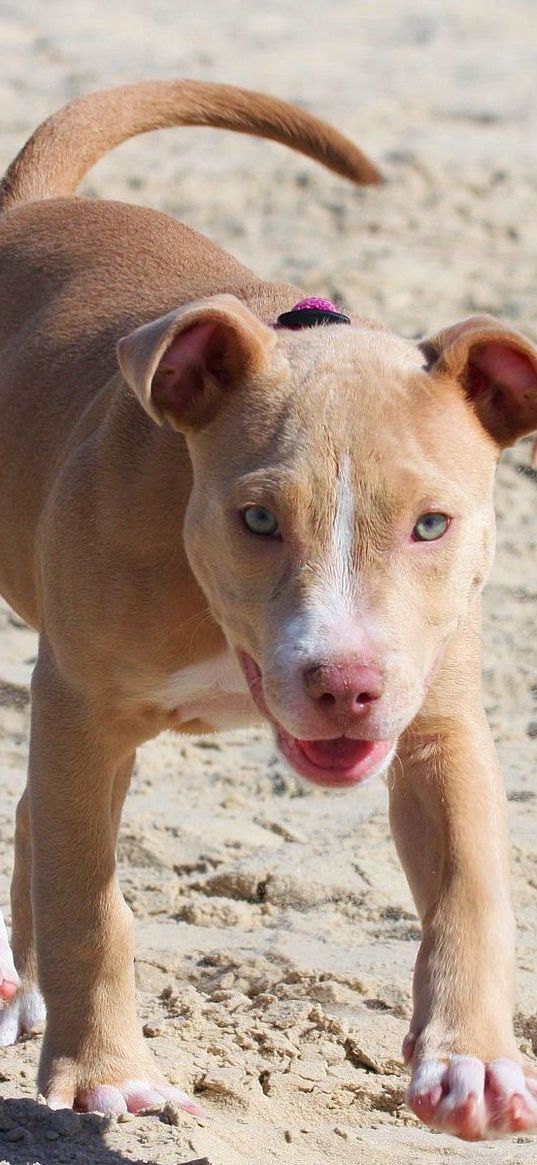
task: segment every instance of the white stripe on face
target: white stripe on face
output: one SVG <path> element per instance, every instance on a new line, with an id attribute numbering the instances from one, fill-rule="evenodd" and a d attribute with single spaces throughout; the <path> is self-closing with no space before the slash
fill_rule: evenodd
<path id="1" fill-rule="evenodd" d="M 353 488 L 350 457 L 346 454 L 343 458 L 338 476 L 336 510 L 334 521 L 330 561 L 329 566 L 330 588 L 337 606 L 341 600 L 346 615 L 352 615 L 353 599 L 353 554 L 355 538 L 356 512 L 356 500 Z"/>
<path id="2" fill-rule="evenodd" d="M 353 486 L 351 461 L 347 453 L 342 459 L 336 481 L 335 498 L 335 509 L 327 549 L 323 560 L 319 562 L 318 571 L 307 601 L 308 620 L 330 637 L 338 634 L 341 627 L 351 621 L 356 613 L 356 580 L 354 566 L 354 555 L 356 516 L 356 498 Z"/>
<path id="3" fill-rule="evenodd" d="M 347 453 L 342 459 L 336 481 L 335 506 L 328 545 L 323 559 L 320 563 L 301 611 L 292 614 L 282 628 L 283 633 L 274 653 L 278 667 L 286 666 L 291 669 L 334 656 L 340 656 L 349 652 L 359 654 L 369 637 L 364 635 L 356 616 L 357 589 L 354 565 L 355 528 L 356 520 L 356 500 L 352 479 L 352 468 L 350 458 Z"/>

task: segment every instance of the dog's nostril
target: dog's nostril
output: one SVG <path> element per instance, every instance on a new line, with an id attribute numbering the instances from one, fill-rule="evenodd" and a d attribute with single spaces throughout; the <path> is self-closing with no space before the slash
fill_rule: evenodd
<path id="1" fill-rule="evenodd" d="M 339 713 L 346 715 L 357 716 L 366 712 L 383 694 L 383 674 L 379 666 L 371 663 L 359 664 L 346 661 L 342 663 L 316 664 L 304 670 L 303 680 L 306 693 L 328 715 Z"/>

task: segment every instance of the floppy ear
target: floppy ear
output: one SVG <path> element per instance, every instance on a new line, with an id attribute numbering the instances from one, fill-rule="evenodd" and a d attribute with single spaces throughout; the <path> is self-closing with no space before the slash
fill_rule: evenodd
<path id="1" fill-rule="evenodd" d="M 117 348 L 118 360 L 123 376 L 138 397 L 147 413 L 160 425 L 166 418 L 173 428 L 181 431 L 202 426 L 212 418 L 225 395 L 249 377 L 262 372 L 268 367 L 271 352 L 277 342 L 274 331 L 264 324 L 237 299 L 231 295 L 224 294 L 191 303 L 141 327 L 119 341 Z"/>
<path id="2" fill-rule="evenodd" d="M 537 347 L 522 335 L 505 327 L 492 316 L 483 315 L 469 318 L 423 341 L 421 346 L 427 357 L 428 369 L 432 375 L 448 375 L 458 379 L 482 424 L 501 448 L 511 445 L 520 437 L 537 429 Z"/>

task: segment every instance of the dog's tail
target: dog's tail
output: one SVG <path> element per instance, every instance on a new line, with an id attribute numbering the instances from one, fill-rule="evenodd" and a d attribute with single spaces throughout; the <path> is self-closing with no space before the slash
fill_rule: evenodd
<path id="1" fill-rule="evenodd" d="M 147 82 L 100 91 L 78 99 L 61 109 L 39 126 L 10 166 L 0 184 L 0 209 L 7 210 L 18 204 L 71 195 L 89 170 L 103 155 L 129 138 L 156 129 L 184 125 L 217 127 L 274 140 L 318 161 L 328 168 L 358 184 L 372 184 L 381 182 L 380 172 L 356 146 L 330 126 L 308 113 L 280 100 L 255 92 L 230 86 L 186 80 Z"/>

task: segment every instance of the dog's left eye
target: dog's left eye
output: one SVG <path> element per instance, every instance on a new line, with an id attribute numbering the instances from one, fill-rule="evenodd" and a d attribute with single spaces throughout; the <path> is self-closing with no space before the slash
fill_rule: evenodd
<path id="1" fill-rule="evenodd" d="M 272 536 L 278 533 L 278 521 L 275 515 L 269 510 L 262 506 L 250 506 L 242 511 L 242 520 L 249 531 L 257 535 Z"/>
<path id="2" fill-rule="evenodd" d="M 450 519 L 444 514 L 435 512 L 431 512 L 422 515 L 418 520 L 415 525 L 412 532 L 413 539 L 419 541 L 433 541 L 442 537 L 445 533 L 449 525 Z"/>

